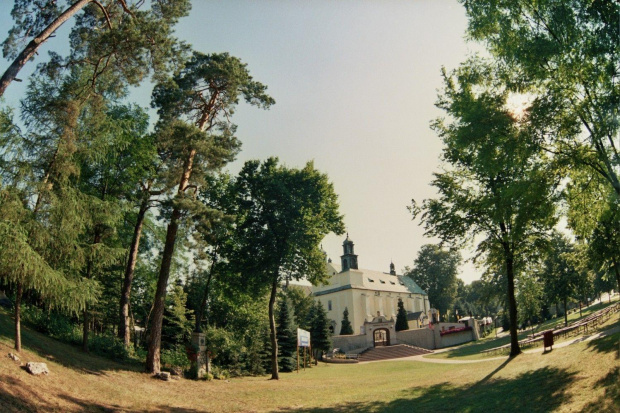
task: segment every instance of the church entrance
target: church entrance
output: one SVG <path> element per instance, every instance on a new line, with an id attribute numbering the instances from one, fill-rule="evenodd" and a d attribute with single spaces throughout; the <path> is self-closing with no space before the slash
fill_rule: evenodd
<path id="1" fill-rule="evenodd" d="M 374 332 L 374 346 L 376 347 L 383 346 L 387 346 L 391 343 L 390 342 L 389 330 L 385 328 L 380 328 L 382 329 L 376 329 Z"/>

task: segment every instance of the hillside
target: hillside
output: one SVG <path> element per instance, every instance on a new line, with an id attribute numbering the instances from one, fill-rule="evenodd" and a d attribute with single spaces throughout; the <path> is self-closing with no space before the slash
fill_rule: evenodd
<path id="1" fill-rule="evenodd" d="M 467 364 L 441 364 L 400 361 L 369 363 L 354 365 L 323 365 L 297 373 L 283 374 L 281 381 L 270 381 L 265 377 L 244 378 L 209 382 L 184 380 L 161 382 L 141 372 L 143 366 L 122 364 L 81 353 L 78 349 L 68 346 L 28 329 L 23 329 L 25 350 L 20 354 L 22 361 L 45 361 L 51 370 L 50 376 L 33 377 L 6 356 L 12 349 L 12 324 L 7 312 L 0 311 L 0 412 L 27 411 L 78 411 L 133 412 L 160 411 L 195 412 L 202 411 L 224 412 L 229 411 L 362 411 L 427 411 L 620 411 L 618 352 L 619 334 L 554 350 L 546 354 L 524 354 L 513 360 L 503 359 Z M 618 325 L 617 315 L 610 325 Z"/>

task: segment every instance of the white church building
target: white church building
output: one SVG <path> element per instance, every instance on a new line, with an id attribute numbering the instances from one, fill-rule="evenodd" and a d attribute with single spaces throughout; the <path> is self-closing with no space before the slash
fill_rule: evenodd
<path id="1" fill-rule="evenodd" d="M 398 299 L 401 299 L 408 314 L 409 328 L 418 328 L 428 324 L 430 306 L 427 293 L 420 288 L 410 277 L 396 274 L 394 264 L 390 263 L 390 272 L 385 272 L 362 269 L 358 268 L 358 257 L 354 252 L 354 242 L 347 236 L 343 244 L 344 252 L 339 266 L 330 260 L 326 262 L 326 269 L 330 277 L 327 285 L 312 286 L 312 294 L 316 300 L 320 301 L 326 310 L 328 318 L 332 321 L 333 334 L 339 335 L 344 311 L 348 309 L 349 317 L 353 330 L 353 334 L 364 334 L 371 323 L 395 321 L 398 309 Z"/>

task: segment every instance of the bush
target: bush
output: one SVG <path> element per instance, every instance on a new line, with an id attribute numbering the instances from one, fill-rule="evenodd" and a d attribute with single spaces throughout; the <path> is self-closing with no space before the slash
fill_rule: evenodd
<path id="1" fill-rule="evenodd" d="M 212 366 L 211 372 L 214 379 L 221 380 L 225 380 L 229 378 L 230 374 L 228 370 L 221 368 L 217 366 Z"/>
<path id="2" fill-rule="evenodd" d="M 189 368 L 191 363 L 187 356 L 187 353 L 185 347 L 181 345 L 177 345 L 169 349 L 163 349 L 161 352 L 161 360 L 163 364 L 168 367 L 180 367 L 185 370 Z"/>
<path id="3" fill-rule="evenodd" d="M 123 341 L 117 337 L 109 335 L 90 335 L 89 340 L 89 349 L 90 351 L 108 358 L 119 360 L 127 360 L 133 357 L 130 349 L 125 348 Z"/>
<path id="4" fill-rule="evenodd" d="M 68 316 L 52 311 L 46 311 L 34 306 L 24 306 L 22 313 L 23 320 L 37 331 L 62 341 L 77 344 L 81 342 L 81 329 L 72 322 Z"/>

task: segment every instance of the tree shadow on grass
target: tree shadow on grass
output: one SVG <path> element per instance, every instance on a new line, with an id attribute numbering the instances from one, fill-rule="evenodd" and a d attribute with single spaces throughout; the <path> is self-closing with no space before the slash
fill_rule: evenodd
<path id="1" fill-rule="evenodd" d="M 403 391 L 403 396 L 390 402 L 348 403 L 324 408 L 294 409 L 282 409 L 282 411 L 319 412 L 345 412 L 354 411 L 363 413 L 370 412 L 410 412 L 414 411 L 433 412 L 547 412 L 556 410 L 570 399 L 567 390 L 575 380 L 575 374 L 563 369 L 545 367 L 540 369 L 524 373 L 514 378 L 508 379 L 504 378 L 492 379 L 494 372 L 472 386 L 468 385 L 459 386 L 446 382 L 423 388 L 413 387 Z"/>
<path id="2" fill-rule="evenodd" d="M 599 388 L 603 387 L 605 390 L 605 397 L 602 398 L 585 406 L 582 411 L 584 412 L 591 413 L 620 411 L 620 368 L 616 367 L 604 377 L 595 383 L 594 387 Z"/>
<path id="3" fill-rule="evenodd" d="M 617 345 L 620 340 L 620 333 L 616 333 L 610 335 L 601 337 L 593 340 L 588 343 L 587 345 L 587 349 L 602 353 L 616 352 L 616 359 L 620 359 L 620 347 Z"/>

